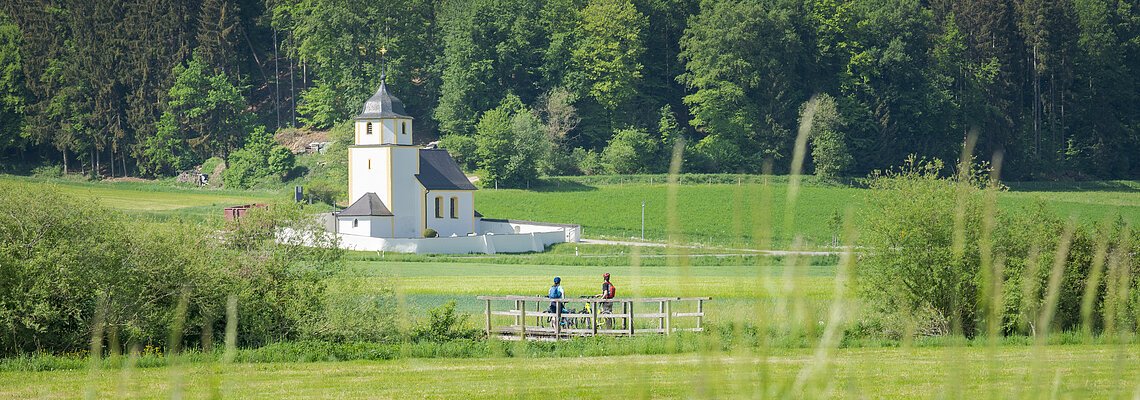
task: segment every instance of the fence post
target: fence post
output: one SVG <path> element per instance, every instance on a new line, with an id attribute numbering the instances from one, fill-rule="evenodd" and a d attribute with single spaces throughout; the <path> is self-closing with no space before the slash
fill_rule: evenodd
<path id="1" fill-rule="evenodd" d="M 629 332 L 630 336 L 634 336 L 635 332 L 634 311 L 633 302 L 629 300 L 628 305 Z"/>
<path id="2" fill-rule="evenodd" d="M 555 329 L 556 340 L 560 339 L 561 329 L 561 324 L 562 320 L 561 319 L 563 304 L 561 303 L 561 299 L 556 300 L 555 312 L 556 316 L 554 321 Z"/>
<path id="3" fill-rule="evenodd" d="M 659 314 L 663 314 L 662 315 L 659 319 L 658 329 L 663 331 L 665 328 L 665 319 L 664 314 L 666 310 L 665 301 L 660 301 L 659 304 Z"/>
<path id="4" fill-rule="evenodd" d="M 671 306 L 672 300 L 668 300 L 670 301 L 665 302 L 665 314 L 666 314 L 664 326 L 665 332 L 666 335 L 670 335 L 672 331 L 671 324 L 672 317 Z"/>
<path id="5" fill-rule="evenodd" d="M 520 331 L 520 339 L 525 340 L 526 336 L 525 317 L 525 300 L 521 300 L 521 307 L 517 307 L 520 313 L 517 319 L 523 323 L 518 324 Z M 516 305 L 520 303 L 520 301 L 516 301 Z"/>
<path id="6" fill-rule="evenodd" d="M 492 325 L 491 324 L 491 300 L 486 300 L 485 315 L 485 327 L 488 338 L 490 338 Z"/>
<path id="7" fill-rule="evenodd" d="M 698 329 L 702 328 L 703 316 L 704 316 L 703 311 L 703 299 L 697 299 L 698 303 L 697 308 L 698 315 L 696 323 Z"/>
<path id="8" fill-rule="evenodd" d="M 515 300 L 515 304 L 514 306 L 515 310 L 520 310 L 522 309 L 521 304 L 522 304 L 519 300 Z M 514 318 L 514 325 L 523 325 L 521 324 L 520 323 L 520 316 L 516 315 Z M 525 320 L 521 322 L 525 323 Z"/>
<path id="9" fill-rule="evenodd" d="M 593 304 L 591 308 L 592 315 L 591 324 L 592 333 L 595 337 L 598 332 L 597 328 L 599 323 L 598 318 L 598 309 L 599 303 L 596 301 L 592 301 Z"/>

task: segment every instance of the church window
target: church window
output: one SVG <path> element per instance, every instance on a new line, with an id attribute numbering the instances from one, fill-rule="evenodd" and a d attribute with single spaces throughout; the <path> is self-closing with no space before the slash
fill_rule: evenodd
<path id="1" fill-rule="evenodd" d="M 401 130 L 401 134 L 406 134 L 407 126 L 407 122 L 402 122 L 400 132 Z"/>
<path id="2" fill-rule="evenodd" d="M 442 197 L 437 196 L 436 198 L 435 196 L 435 218 L 443 218 L 442 203 Z"/>
<path id="3" fill-rule="evenodd" d="M 371 122 L 367 122 L 366 125 L 366 134 L 368 135 L 372 135 L 373 133 L 373 125 Z"/>
<path id="4" fill-rule="evenodd" d="M 459 202 L 457 197 L 450 197 L 450 217 L 454 219 L 458 219 L 458 212 Z"/>
<path id="5" fill-rule="evenodd" d="M 371 159 L 368 159 L 367 162 L 367 169 L 371 170 Z"/>
<path id="6" fill-rule="evenodd" d="M 354 228 L 358 227 L 358 219 L 353 219 L 352 223 L 352 227 Z"/>

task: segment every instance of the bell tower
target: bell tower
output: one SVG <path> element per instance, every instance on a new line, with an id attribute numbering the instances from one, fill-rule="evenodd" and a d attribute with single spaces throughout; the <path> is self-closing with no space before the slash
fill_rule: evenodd
<path id="1" fill-rule="evenodd" d="M 416 178 L 419 168 L 419 148 L 412 143 L 413 118 L 406 114 L 402 101 L 390 94 L 386 85 L 386 76 L 382 75 L 379 87 L 373 96 L 365 102 L 361 113 L 354 118 L 354 145 L 349 147 L 349 202 L 355 202 L 367 193 L 375 193 L 386 207 L 394 214 L 392 230 L 394 237 L 417 237 L 422 230 L 418 215 L 422 214 L 422 198 Z"/>

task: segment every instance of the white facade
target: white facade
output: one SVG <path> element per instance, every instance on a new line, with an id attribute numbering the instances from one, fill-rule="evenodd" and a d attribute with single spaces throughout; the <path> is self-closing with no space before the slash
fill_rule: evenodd
<path id="1" fill-rule="evenodd" d="M 479 233 L 475 222 L 473 193 L 469 191 L 425 191 L 425 203 L 429 207 L 425 216 L 426 226 L 438 232 L 440 237 L 461 236 Z"/>
<path id="2" fill-rule="evenodd" d="M 343 234 L 376 237 L 392 237 L 392 231 L 394 222 L 392 217 L 374 216 L 360 216 L 356 217 L 348 217 L 338 218 L 337 225 L 337 231 Z"/>

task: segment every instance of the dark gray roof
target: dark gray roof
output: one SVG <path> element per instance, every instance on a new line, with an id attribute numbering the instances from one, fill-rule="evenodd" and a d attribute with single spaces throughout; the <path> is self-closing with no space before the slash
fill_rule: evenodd
<path id="1" fill-rule="evenodd" d="M 475 186 L 468 180 L 452 157 L 443 149 L 419 149 L 420 161 L 419 172 L 416 176 L 425 189 L 432 190 L 476 190 Z"/>
<path id="2" fill-rule="evenodd" d="M 373 192 L 366 193 L 351 205 L 340 212 L 337 216 L 393 216 L 393 213 L 385 206 L 380 198 Z"/>
<path id="3" fill-rule="evenodd" d="M 389 93 L 383 77 L 381 83 L 376 93 L 365 102 L 362 112 L 355 119 L 378 118 L 412 118 L 407 115 L 402 102 L 397 98 Z"/>

